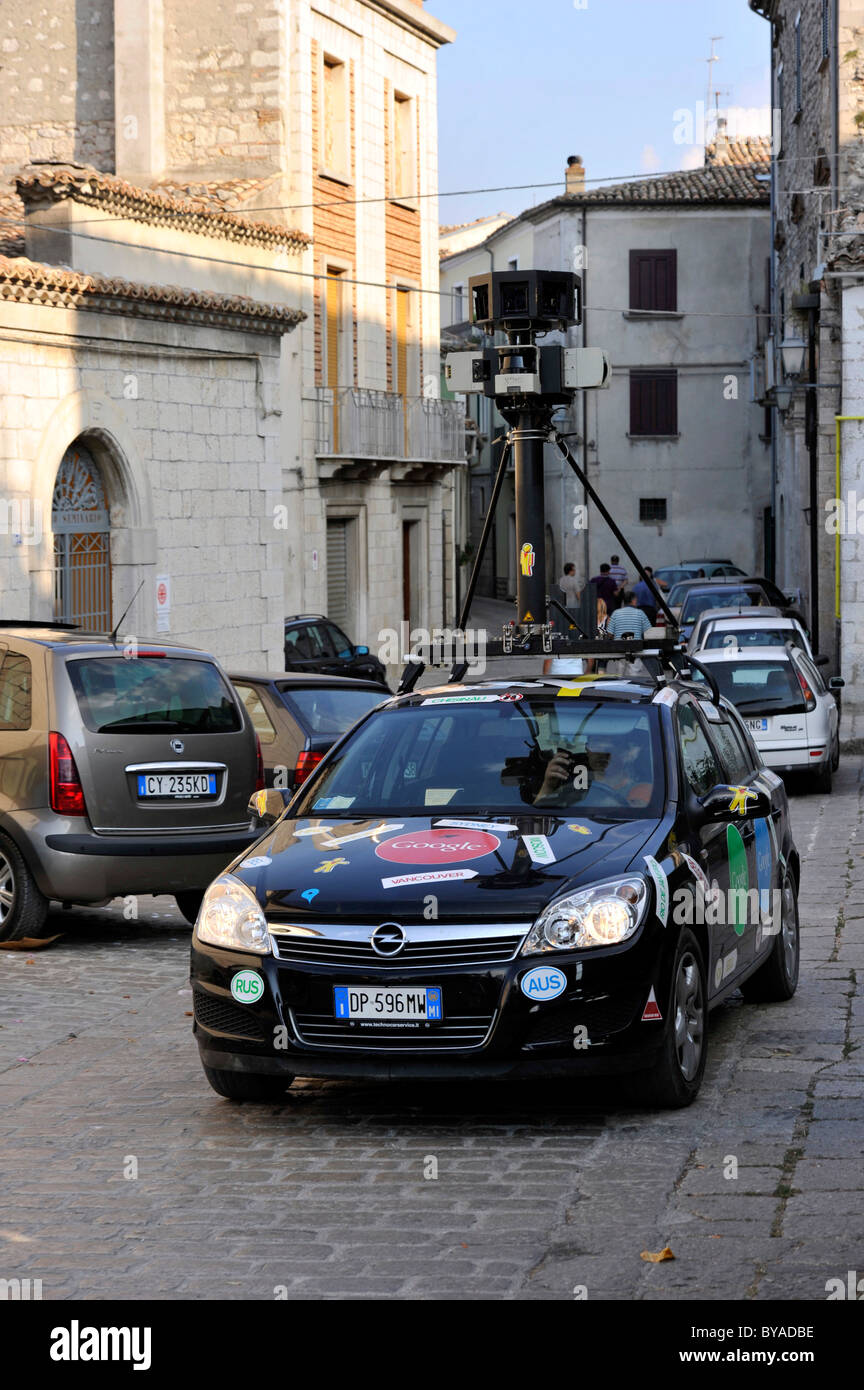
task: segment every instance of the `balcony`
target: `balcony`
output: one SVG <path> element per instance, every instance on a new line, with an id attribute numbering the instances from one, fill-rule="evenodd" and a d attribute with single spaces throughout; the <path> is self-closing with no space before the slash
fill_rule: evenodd
<path id="1" fill-rule="evenodd" d="M 317 389 L 312 400 L 315 416 L 315 446 L 320 464 L 325 460 L 343 471 L 346 466 L 409 464 L 453 465 L 466 463 L 465 414 L 461 403 L 429 397 L 403 397 L 396 393 L 363 388 Z"/>

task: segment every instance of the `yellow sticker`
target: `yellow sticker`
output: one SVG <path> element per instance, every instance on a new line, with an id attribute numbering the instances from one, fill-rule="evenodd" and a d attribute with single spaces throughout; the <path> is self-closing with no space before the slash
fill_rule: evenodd
<path id="1" fill-rule="evenodd" d="M 568 829 L 576 833 L 590 836 L 591 832 L 589 828 L 580 824 L 568 824 Z"/>
<path id="2" fill-rule="evenodd" d="M 530 622 L 534 622 L 533 615 L 530 611 L 526 611 L 523 617 L 523 622 L 532 621 Z"/>
<path id="3" fill-rule="evenodd" d="M 254 805 L 259 816 L 263 816 L 266 812 L 267 796 L 267 791 L 263 789 L 258 791 L 254 795 Z"/>

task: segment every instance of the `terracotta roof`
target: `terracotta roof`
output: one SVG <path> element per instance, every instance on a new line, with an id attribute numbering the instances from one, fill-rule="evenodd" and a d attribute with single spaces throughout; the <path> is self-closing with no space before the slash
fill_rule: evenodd
<path id="1" fill-rule="evenodd" d="M 0 255 L 9 256 L 23 256 L 25 251 L 24 222 L 24 205 L 11 186 L 0 186 Z"/>
<path id="2" fill-rule="evenodd" d="M 439 226 L 439 234 L 444 235 L 473 227 L 503 218 L 511 219 L 511 215 L 503 211 L 496 214 L 486 215 L 469 221 L 456 224 L 443 224 Z"/>
<path id="3" fill-rule="evenodd" d="M 163 179 L 152 185 L 151 192 L 164 193 L 173 198 L 203 204 L 212 212 L 238 211 L 243 209 L 243 205 L 271 185 L 278 186 L 282 180 L 281 174 L 273 174 L 267 177 L 251 178 L 241 178 L 201 181 L 189 181 L 174 179 Z"/>
<path id="4" fill-rule="evenodd" d="M 755 174 L 769 172 L 769 164 L 760 162 L 752 165 L 721 164 L 599 187 L 574 195 L 564 195 L 556 202 L 580 204 L 678 204 L 769 203 L 768 185 L 757 180 Z"/>
<path id="5" fill-rule="evenodd" d="M 57 202 L 67 198 L 111 212 L 124 219 L 179 229 L 246 244 L 287 247 L 298 252 L 311 242 L 307 234 L 272 223 L 252 220 L 225 209 L 214 210 L 213 194 L 206 196 L 176 196 L 172 193 L 137 187 L 116 176 L 78 165 L 40 165 L 27 167 L 16 178 L 17 191 L 26 205 L 37 205 L 46 200 Z M 227 187 L 214 183 L 210 189 Z M 235 182 L 255 183 L 251 180 Z"/>
<path id="6" fill-rule="evenodd" d="M 258 327 L 268 330 L 292 328 L 306 317 L 303 312 L 283 304 L 268 303 L 241 296 L 227 296 L 168 285 L 152 285 L 130 282 L 120 278 L 89 275 L 20 258 L 0 257 L 0 300 L 9 300 L 53 307 L 115 312 L 142 317 L 175 318 L 211 323 L 215 321 L 234 327 Z"/>
<path id="7" fill-rule="evenodd" d="M 732 139 L 720 137 L 706 146 L 705 153 L 705 164 L 714 166 L 721 165 L 732 165 L 769 164 L 771 156 L 771 136 L 764 135 Z"/>

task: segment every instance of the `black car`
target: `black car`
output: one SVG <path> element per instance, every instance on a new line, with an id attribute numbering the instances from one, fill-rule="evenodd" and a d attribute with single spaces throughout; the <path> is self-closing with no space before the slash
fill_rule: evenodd
<path id="1" fill-rule="evenodd" d="M 350 676 L 362 679 L 373 680 L 386 687 L 386 669 L 382 662 L 370 652 L 368 646 L 355 646 L 335 623 L 319 614 L 293 616 L 284 621 L 284 656 L 286 671 Z"/>
<path id="2" fill-rule="evenodd" d="M 682 1106 L 695 1099 L 705 1066 L 707 1012 L 739 987 L 747 999 L 788 999 L 796 988 L 799 954 L 797 899 L 799 868 L 782 780 L 764 767 L 735 708 L 689 681 L 593 677 L 453 685 L 415 692 L 384 703 L 337 743 L 280 817 L 209 889 L 192 938 L 194 1026 L 207 1079 L 220 1095 L 234 1099 L 277 1100 L 295 1076 L 387 1078 L 539 1078 L 618 1072 L 636 1076 L 639 1096 L 657 1105 Z M 265 819 L 283 800 L 272 790 L 252 800 Z"/>
<path id="3" fill-rule="evenodd" d="M 354 724 L 390 694 L 377 682 L 332 676 L 302 675 L 273 676 L 243 673 L 231 675 L 231 680 L 245 707 L 260 743 L 266 787 L 282 787 L 294 791 L 308 777 L 332 745 Z"/>

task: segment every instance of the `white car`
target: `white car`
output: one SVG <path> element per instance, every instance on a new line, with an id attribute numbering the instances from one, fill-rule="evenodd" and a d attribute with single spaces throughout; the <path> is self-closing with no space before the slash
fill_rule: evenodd
<path id="1" fill-rule="evenodd" d="M 695 624 L 688 643 L 688 651 L 695 654 L 699 651 L 721 648 L 744 648 L 758 646 L 782 646 L 789 644 L 803 651 L 812 660 L 814 655 L 806 632 L 799 619 L 783 616 L 779 609 L 771 607 L 747 611 L 723 609 L 712 609 L 702 614 Z"/>
<path id="2" fill-rule="evenodd" d="M 721 693 L 734 704 L 747 725 L 765 765 L 776 772 L 807 772 L 815 780 L 818 791 L 829 792 L 839 760 L 839 713 L 833 693 L 845 684 L 841 677 L 831 677 L 827 686 L 808 654 L 791 647 L 757 647 L 703 649 L 693 656 L 715 679 Z"/>

